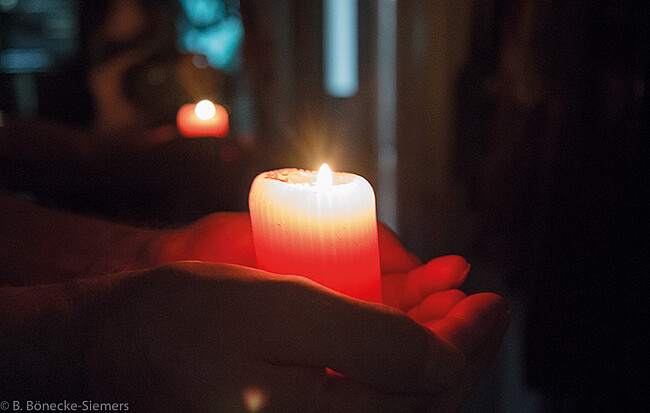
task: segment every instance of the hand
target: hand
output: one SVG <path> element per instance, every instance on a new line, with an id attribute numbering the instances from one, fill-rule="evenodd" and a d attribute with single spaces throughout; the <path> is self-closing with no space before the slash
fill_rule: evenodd
<path id="1" fill-rule="evenodd" d="M 466 279 L 471 267 L 464 258 L 454 255 L 439 257 L 423 265 L 417 257 L 405 250 L 394 233 L 387 227 L 380 224 L 378 228 L 382 273 L 382 294 L 384 303 L 405 312 L 416 321 L 426 326 L 439 337 L 445 340 L 462 354 L 466 360 L 463 368 L 456 381 L 431 402 L 431 411 L 456 411 L 469 394 L 476 383 L 494 357 L 507 328 L 508 318 L 507 307 L 500 296 L 490 293 L 476 294 L 468 297 L 458 289 Z"/>
<path id="2" fill-rule="evenodd" d="M 448 408 L 452 410 L 460 405 L 494 357 L 506 328 L 508 318 L 505 304 L 498 295 L 489 293 L 478 294 L 468 297 L 458 289 L 467 277 L 470 267 L 466 260 L 459 256 L 439 257 L 423 265 L 417 257 L 405 250 L 393 232 L 381 223 L 378 228 L 382 275 L 383 303 L 406 313 L 417 322 L 430 328 L 435 334 L 444 339 L 464 357 L 465 364 L 455 384 L 437 398 L 434 404 L 441 409 Z M 252 266 L 255 262 L 248 214 L 214 214 L 183 230 L 180 245 L 193 245 L 190 249 L 194 256 L 204 260 L 218 260 Z"/>
<path id="3" fill-rule="evenodd" d="M 452 409 L 457 407 L 466 382 L 466 364 L 478 359 L 472 355 L 486 351 L 478 346 L 479 340 L 491 337 L 504 328 L 502 302 L 495 300 L 481 299 L 461 302 L 450 315 L 427 329 L 401 312 L 379 304 L 368 303 L 337 294 L 303 278 L 277 275 L 239 266 L 199 263 L 179 263 L 142 273 L 113 279 L 112 293 L 103 296 L 99 326 L 89 337 L 85 360 L 85 386 L 93 399 L 129 401 L 133 410 L 162 411 L 254 411 L 255 406 L 264 405 L 266 411 L 399 412 L 423 412 L 430 406 Z M 327 375 L 326 366 L 342 374 L 338 376 Z M 493 317 L 492 326 L 484 324 Z"/>

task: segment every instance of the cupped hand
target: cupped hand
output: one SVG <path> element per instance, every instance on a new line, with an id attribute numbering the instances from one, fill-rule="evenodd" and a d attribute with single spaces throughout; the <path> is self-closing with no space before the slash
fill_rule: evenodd
<path id="1" fill-rule="evenodd" d="M 471 301 L 463 300 L 447 316 L 427 327 L 415 322 L 402 312 L 385 305 L 368 303 L 335 293 L 301 277 L 279 276 L 241 266 L 193 262 L 174 264 L 147 271 L 112 278 L 110 292 L 102 295 L 102 311 L 89 336 L 84 368 L 85 386 L 88 396 L 96 399 L 128 401 L 135 411 L 201 411 L 248 412 L 252 411 L 349 412 L 421 412 L 433 406 L 454 410 L 465 393 L 470 362 L 483 359 L 486 348 L 480 341 L 497 336 L 504 327 L 502 302 L 491 296 L 479 296 Z M 328 374 L 326 367 L 342 374 Z M 488 341 L 493 347 L 499 340 Z"/>
<path id="2" fill-rule="evenodd" d="M 507 325 L 508 316 L 505 304 L 499 295 L 488 293 L 478 294 L 467 297 L 459 288 L 465 280 L 471 267 L 464 258 L 454 255 L 439 257 L 425 264 L 404 248 L 394 233 L 386 225 L 379 224 L 378 230 L 382 276 L 382 292 L 384 304 L 407 314 L 410 318 L 428 329 L 445 346 L 447 353 L 459 355 L 462 366 L 452 383 L 430 400 L 427 404 L 443 411 L 457 409 L 495 355 Z M 178 245 L 186 246 L 185 258 L 191 258 L 255 266 L 255 261 L 250 222 L 247 214 L 214 214 L 181 231 Z M 447 357 L 442 357 L 441 365 L 448 363 Z M 416 397 L 419 403 L 423 400 Z"/>
<path id="3" fill-rule="evenodd" d="M 264 405 L 266 411 L 320 411 L 343 412 L 422 411 L 435 394 L 441 391 L 462 367 L 462 358 L 454 348 L 401 312 L 379 304 L 371 304 L 335 293 L 301 277 L 279 276 L 242 266 L 186 262 L 113 279 L 110 293 L 104 295 L 102 303 L 103 312 L 90 336 L 85 356 L 85 387 L 94 399 L 129 401 L 136 411 L 214 411 L 221 412 L 254 411 L 254 404 Z M 326 367 L 338 372 L 344 376 L 328 375 Z"/>

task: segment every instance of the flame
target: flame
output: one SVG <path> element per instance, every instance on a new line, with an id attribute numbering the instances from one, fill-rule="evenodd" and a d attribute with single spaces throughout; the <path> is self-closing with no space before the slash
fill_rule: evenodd
<path id="1" fill-rule="evenodd" d="M 196 104 L 195 109 L 195 113 L 198 118 L 202 120 L 208 120 L 212 119 L 215 115 L 216 111 L 215 105 L 209 100 L 202 100 Z"/>
<path id="2" fill-rule="evenodd" d="M 327 163 L 323 163 L 320 168 L 317 175 L 316 182 L 316 186 L 318 191 L 329 190 L 333 185 L 333 175 L 331 170 Z"/>

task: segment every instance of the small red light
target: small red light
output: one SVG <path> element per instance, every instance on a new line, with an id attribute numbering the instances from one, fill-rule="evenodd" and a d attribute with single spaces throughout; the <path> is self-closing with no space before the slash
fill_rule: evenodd
<path id="1" fill-rule="evenodd" d="M 181 135 L 188 137 L 223 137 L 227 135 L 229 131 L 229 119 L 228 114 L 223 106 L 215 104 L 214 107 L 215 111 L 213 116 L 206 119 L 200 119 L 197 115 L 196 110 L 197 104 L 186 104 L 181 107 L 177 114 L 177 127 Z"/>

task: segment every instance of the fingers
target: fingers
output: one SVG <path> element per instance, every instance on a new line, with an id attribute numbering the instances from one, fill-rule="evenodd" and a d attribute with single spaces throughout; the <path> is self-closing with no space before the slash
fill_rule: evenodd
<path id="1" fill-rule="evenodd" d="M 436 258 L 406 274 L 390 274 L 382 277 L 382 291 L 384 303 L 408 312 L 428 296 L 437 292 L 459 287 L 465 280 L 470 270 L 470 266 L 465 259 L 457 255 L 450 255 Z"/>
<path id="2" fill-rule="evenodd" d="M 469 296 L 456 305 L 447 315 L 444 319 L 433 322 L 429 324 L 434 332 L 452 344 L 467 355 L 472 355 L 478 352 L 477 350 L 484 348 L 487 342 L 499 342 L 507 326 L 509 317 L 506 304 L 499 295 L 491 293 L 482 293 Z"/>
<path id="3" fill-rule="evenodd" d="M 368 303 L 341 295 L 302 278 L 274 276 L 269 282 L 255 283 L 257 293 L 248 298 L 256 307 L 257 314 L 248 314 L 243 317 L 252 321 L 248 328 L 254 334 L 247 344 L 248 349 L 272 363 L 302 365 L 314 367 L 329 367 L 347 377 L 370 385 L 386 392 L 429 393 L 439 392 L 455 376 L 462 366 L 462 358 L 457 350 L 403 313 L 382 305 Z M 229 271 L 256 271 L 259 275 L 266 273 L 241 267 L 230 267 Z"/>
<path id="4" fill-rule="evenodd" d="M 452 308 L 467 296 L 462 291 L 453 289 L 455 290 L 447 290 L 432 294 L 425 299 L 408 312 L 408 315 L 416 321 L 421 324 L 444 318 Z"/>
<path id="5" fill-rule="evenodd" d="M 206 330 L 203 336 L 225 343 L 238 343 L 232 350 L 273 364 L 323 368 L 328 367 L 350 379 L 363 383 L 387 393 L 434 394 L 439 392 L 455 379 L 463 367 L 463 357 L 457 349 L 403 313 L 386 306 L 354 299 L 334 292 L 302 277 L 274 275 L 264 271 L 240 266 L 192 262 L 175 264 L 166 268 L 197 275 L 189 280 L 191 287 L 184 287 L 185 305 L 192 305 L 204 320 L 200 323 Z M 168 294 L 179 294 L 174 287 Z M 194 298 L 188 299 L 189 290 Z"/>
<path id="6" fill-rule="evenodd" d="M 398 238 L 390 228 L 378 221 L 378 231 L 379 245 L 381 264 L 381 274 L 406 273 L 421 265 L 421 261 L 414 255 L 405 250 Z"/>
<path id="7" fill-rule="evenodd" d="M 453 386 L 454 390 L 437 400 L 439 411 L 455 411 L 466 398 L 476 383 L 495 356 L 507 328 L 509 317 L 506 305 L 499 295 L 489 293 L 483 293 L 470 296 L 464 299 L 451 310 L 444 319 L 427 323 L 431 330 L 460 350 L 466 359 L 466 368 L 459 381 Z"/>

